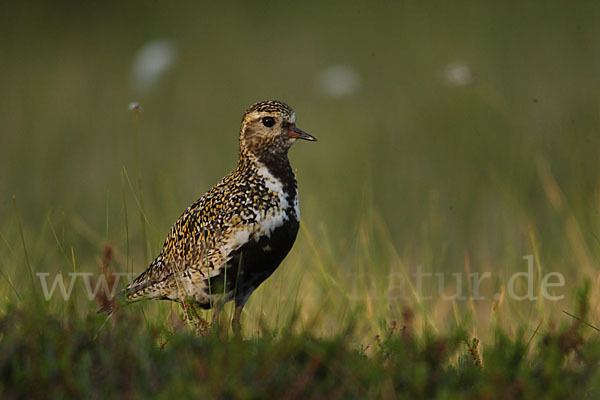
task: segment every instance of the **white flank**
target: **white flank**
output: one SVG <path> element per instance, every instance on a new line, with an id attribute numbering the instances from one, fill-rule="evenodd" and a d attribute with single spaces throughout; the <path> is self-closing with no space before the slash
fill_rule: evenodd
<path id="1" fill-rule="evenodd" d="M 231 245 L 234 249 L 239 247 L 248 242 L 248 241 L 250 237 L 250 231 L 246 229 L 242 229 L 237 231 L 236 231 L 231 241 Z"/>
<path id="2" fill-rule="evenodd" d="M 250 237 L 251 229 L 247 228 L 248 229 L 242 229 L 235 231 L 231 239 L 226 242 L 221 248 L 221 254 L 225 257 L 230 254 L 234 251 L 238 249 L 249 241 Z"/>

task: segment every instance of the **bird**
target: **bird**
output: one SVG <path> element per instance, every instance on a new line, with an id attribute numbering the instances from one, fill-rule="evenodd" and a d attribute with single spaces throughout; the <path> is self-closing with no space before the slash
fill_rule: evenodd
<path id="1" fill-rule="evenodd" d="M 291 249 L 296 239 L 300 222 L 300 213 L 297 180 L 288 158 L 288 150 L 297 140 L 316 141 L 315 137 L 296 127 L 296 114 L 290 106 L 280 100 L 268 100 L 253 104 L 244 112 L 239 133 L 238 159 L 237 166 L 194 203 L 189 206 L 172 226 L 160 252 L 143 273 L 133 280 L 117 297 L 128 303 L 144 299 L 160 299 L 181 302 L 185 299 L 203 309 L 213 309 L 213 322 L 218 322 L 219 311 L 223 304 L 231 300 L 235 303 L 232 324 L 233 331 L 240 332 L 242 310 L 250 296 L 279 266 Z M 103 311 L 111 312 L 115 304 L 112 299 L 110 304 L 106 304 Z"/>

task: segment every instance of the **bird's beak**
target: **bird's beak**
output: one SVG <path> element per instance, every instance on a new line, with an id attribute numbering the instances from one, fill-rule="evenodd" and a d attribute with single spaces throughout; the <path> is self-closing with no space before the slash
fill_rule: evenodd
<path id="1" fill-rule="evenodd" d="M 301 139 L 309 141 L 317 141 L 317 139 L 313 136 L 302 130 L 294 126 L 288 133 L 290 137 L 297 139 Z"/>

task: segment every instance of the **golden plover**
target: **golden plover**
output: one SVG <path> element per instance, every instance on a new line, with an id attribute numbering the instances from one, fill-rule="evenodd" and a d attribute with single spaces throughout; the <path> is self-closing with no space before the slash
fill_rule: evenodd
<path id="1" fill-rule="evenodd" d="M 296 127 L 294 111 L 285 103 L 275 100 L 254 103 L 244 114 L 239 135 L 239 158 L 237 167 L 188 208 L 172 226 L 161 252 L 145 271 L 129 284 L 120 295 L 128 302 L 143 299 L 191 300 L 204 309 L 216 307 L 215 316 L 221 305 L 230 300 L 236 301 L 232 323 L 235 330 L 239 330 L 242 308 L 255 289 L 275 271 L 292 247 L 298 233 L 300 216 L 296 179 L 288 159 L 288 150 L 297 139 L 316 141 L 314 137 Z"/>

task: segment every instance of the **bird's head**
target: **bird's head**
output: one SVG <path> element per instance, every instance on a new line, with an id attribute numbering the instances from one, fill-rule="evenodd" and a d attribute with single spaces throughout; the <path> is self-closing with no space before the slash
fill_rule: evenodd
<path id="1" fill-rule="evenodd" d="M 295 122 L 295 112 L 286 104 L 277 100 L 261 101 L 253 105 L 246 111 L 242 119 L 239 141 L 240 143 L 240 151 L 244 153 L 248 152 L 260 158 L 264 158 L 277 157 L 285 155 L 290 147 L 297 139 L 301 139 L 311 141 L 316 141 L 316 138 L 296 127 Z"/>

